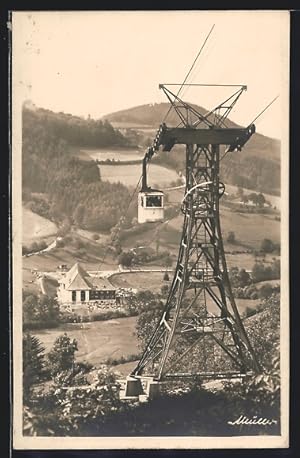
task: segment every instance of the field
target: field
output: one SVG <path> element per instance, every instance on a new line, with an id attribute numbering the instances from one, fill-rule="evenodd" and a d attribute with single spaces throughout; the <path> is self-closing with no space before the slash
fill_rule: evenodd
<path id="1" fill-rule="evenodd" d="M 85 323 L 64 324 L 60 328 L 38 331 L 33 332 L 41 341 L 47 352 L 50 350 L 56 338 L 66 332 L 70 338 L 77 340 L 79 350 L 76 354 L 77 359 L 81 361 L 85 360 L 97 367 L 109 357 L 118 358 L 122 356 L 126 356 L 138 353 L 137 340 L 133 333 L 135 328 L 136 317 L 131 317 L 114 320 Z"/>
<path id="2" fill-rule="evenodd" d="M 76 254 L 75 250 L 70 249 L 66 248 L 59 248 L 47 253 L 43 253 L 26 258 L 27 257 L 23 258 L 23 269 L 35 269 L 39 271 L 49 272 L 57 270 L 58 266 L 61 264 L 66 264 L 70 267 L 76 262 L 80 262 L 84 265 L 87 270 L 97 270 L 101 264 L 103 270 L 109 270 L 116 268 L 116 261 L 114 261 L 108 256 L 106 257 L 105 262 L 102 263 L 102 257 L 99 253 L 99 256 L 83 257 Z"/>
<path id="3" fill-rule="evenodd" d="M 116 182 L 120 182 L 128 186 L 135 186 L 140 178 L 142 171 L 141 165 L 137 164 L 132 165 L 99 165 L 101 179 L 107 181 L 114 183 Z M 154 188 L 158 187 L 158 188 L 170 185 L 170 183 L 176 181 L 179 177 L 175 171 L 155 164 L 153 164 L 149 167 L 148 174 L 148 184 Z"/>
<path id="4" fill-rule="evenodd" d="M 140 290 L 149 290 L 153 292 L 161 292 L 161 287 L 165 284 L 171 284 L 163 280 L 164 272 L 132 272 L 130 273 L 125 273 L 115 274 L 110 277 L 110 281 L 115 287 L 128 288 L 136 288 Z M 169 272 L 170 280 L 172 277 L 172 272 Z"/>
<path id="5" fill-rule="evenodd" d="M 223 234 L 225 245 L 229 246 L 225 241 L 229 231 L 233 231 L 235 233 L 235 237 L 237 241 L 237 245 L 241 245 L 247 247 L 255 249 L 260 249 L 261 242 L 264 238 L 268 238 L 275 242 L 280 242 L 280 222 L 275 220 L 273 215 L 255 214 L 239 213 L 230 211 L 229 209 L 222 207 L 220 216 L 221 222 L 221 229 Z"/>
<path id="6" fill-rule="evenodd" d="M 145 152 L 143 151 L 131 149 L 113 149 L 109 148 L 93 149 L 82 148 L 79 152 L 94 160 L 106 161 L 104 160 L 113 160 L 123 162 L 121 161 L 138 160 L 138 159 L 142 160 Z"/>
<path id="7" fill-rule="evenodd" d="M 39 338 L 47 353 L 51 348 L 56 338 L 66 332 L 70 338 L 77 340 L 79 350 L 76 354 L 76 358 L 80 361 L 88 361 L 97 368 L 109 357 L 116 358 L 139 353 L 138 340 L 134 334 L 136 322 L 136 317 L 123 318 L 106 321 L 100 321 L 85 323 L 64 324 L 60 328 L 36 331 L 33 333 Z M 247 307 L 255 309 L 260 301 L 254 300 L 239 299 L 236 301 L 240 313 L 243 314 Z M 128 374 L 135 364 L 132 362 L 116 366 L 115 369 L 124 374 Z"/>
<path id="8" fill-rule="evenodd" d="M 46 252 L 27 257 L 22 257 L 23 269 L 31 270 L 35 269 L 39 271 L 48 272 L 55 271 L 60 264 L 67 264 L 69 268 L 76 262 L 82 262 L 87 270 L 98 270 L 101 263 L 102 270 L 115 270 L 117 262 L 107 254 L 104 262 L 102 262 L 106 247 L 107 235 L 100 235 L 100 239 L 97 241 L 92 240 L 92 233 L 87 231 L 77 230 L 78 231 L 73 231 L 68 234 L 72 237 L 72 241 L 67 243 L 64 247 L 57 247 L 48 252 Z M 79 240 L 84 248 L 84 253 L 82 254 L 75 244 L 79 242 Z"/>
<path id="9" fill-rule="evenodd" d="M 281 208 L 281 198 L 278 196 L 271 195 L 269 194 L 263 193 L 265 197 L 266 200 L 270 202 L 272 206 L 276 206 L 278 210 L 279 209 Z M 236 194 L 238 188 L 235 186 L 226 184 L 226 192 L 228 192 L 230 194 Z M 247 195 L 253 192 L 257 192 L 256 190 L 252 190 L 244 188 L 244 194 Z"/>
<path id="10" fill-rule="evenodd" d="M 221 229 L 223 234 L 224 244 L 226 250 L 235 250 L 239 248 L 251 248 L 257 250 L 260 248 L 261 243 L 264 238 L 268 238 L 275 242 L 280 242 L 280 222 L 275 220 L 273 215 L 240 213 L 231 211 L 227 208 L 222 206 L 220 212 Z M 183 216 L 179 215 L 168 222 L 167 224 L 161 225 L 161 230 L 159 230 L 159 236 L 167 244 L 178 243 L 183 222 Z M 234 245 L 227 243 L 226 239 L 230 230 L 235 233 L 236 242 Z M 150 236 L 144 238 L 150 239 Z"/>
<path id="11" fill-rule="evenodd" d="M 28 245 L 34 242 L 39 240 L 43 240 L 51 238 L 53 239 L 57 233 L 57 227 L 54 223 L 47 219 L 42 217 L 35 213 L 30 210 L 23 207 L 22 212 L 23 239 L 23 244 Z"/>

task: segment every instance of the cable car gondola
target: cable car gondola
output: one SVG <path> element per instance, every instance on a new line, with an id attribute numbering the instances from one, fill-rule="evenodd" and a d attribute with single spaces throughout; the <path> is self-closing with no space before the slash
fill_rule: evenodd
<path id="1" fill-rule="evenodd" d="M 147 164 L 154 152 L 152 148 L 148 148 L 147 152 L 143 160 L 142 173 L 142 184 L 140 192 L 138 194 L 138 223 L 164 221 L 164 194 L 161 190 L 153 189 L 147 185 Z"/>

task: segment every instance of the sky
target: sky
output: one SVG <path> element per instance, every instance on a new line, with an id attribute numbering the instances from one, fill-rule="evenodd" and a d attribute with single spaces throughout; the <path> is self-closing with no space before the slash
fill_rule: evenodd
<path id="1" fill-rule="evenodd" d="M 12 19 L 12 62 L 13 96 L 22 101 L 29 99 L 39 107 L 86 117 L 98 118 L 106 114 L 138 105 L 168 101 L 158 85 L 162 83 L 182 83 L 212 26 L 213 30 L 187 82 L 198 83 L 246 84 L 248 88 L 230 116 L 232 120 L 243 125 L 248 125 L 263 108 L 278 94 L 278 99 L 256 123 L 258 132 L 276 138 L 282 138 L 282 125 L 286 122 L 288 97 L 289 17 L 287 12 L 256 11 L 235 12 L 231 11 L 215 12 L 192 11 L 124 12 L 87 11 L 83 12 L 14 12 Z M 209 109 L 232 93 L 232 89 L 190 88 L 182 92 L 184 99 Z"/>

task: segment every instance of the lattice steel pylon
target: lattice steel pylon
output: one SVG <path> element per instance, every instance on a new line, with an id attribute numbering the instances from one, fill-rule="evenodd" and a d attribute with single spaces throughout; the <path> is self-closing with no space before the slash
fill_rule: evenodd
<path id="1" fill-rule="evenodd" d="M 227 128 L 226 117 L 242 92 L 247 87 L 243 86 L 231 97 L 207 114 L 201 114 L 192 106 L 183 101 L 165 86 L 161 85 L 180 119 L 180 125 L 174 128 L 162 124 L 153 143 L 153 152 L 161 147 L 169 152 L 175 144 L 185 145 L 186 153 L 186 188 L 181 208 L 184 218 L 182 233 L 174 276 L 162 314 L 138 364 L 130 375 L 134 377 L 149 375 L 158 380 L 183 377 L 198 376 L 204 379 L 228 378 L 261 371 L 260 365 L 246 332 L 232 293 L 225 257 L 219 214 L 219 201 L 226 188 L 219 178 L 220 158 L 222 145 L 227 145 L 227 152 L 240 150 L 255 131 L 254 125 L 244 128 Z"/>

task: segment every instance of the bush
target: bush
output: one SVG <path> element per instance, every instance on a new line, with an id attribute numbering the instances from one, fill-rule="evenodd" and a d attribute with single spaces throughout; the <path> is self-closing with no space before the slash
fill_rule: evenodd
<path id="1" fill-rule="evenodd" d="M 129 251 L 130 252 L 125 252 L 121 253 L 118 259 L 118 263 L 125 267 L 130 267 L 132 264 L 134 259 L 134 255 L 133 253 Z"/>
<path id="2" fill-rule="evenodd" d="M 31 294 L 24 297 L 23 304 L 23 330 L 34 329 L 39 329 L 52 328 L 57 326 L 59 322 L 59 306 L 55 298 L 50 298 L 44 295 L 39 297 L 35 294 Z"/>
<path id="3" fill-rule="evenodd" d="M 64 239 L 61 239 L 56 241 L 56 246 L 57 248 L 61 248 L 65 247 L 65 243 Z"/>
<path id="4" fill-rule="evenodd" d="M 76 246 L 74 247 L 78 249 L 78 250 L 82 248 L 86 248 L 86 243 L 85 243 L 80 239 L 76 239 L 74 245 Z"/>
<path id="5" fill-rule="evenodd" d="M 267 283 L 263 285 L 262 285 L 259 291 L 259 297 L 263 299 L 265 299 L 271 296 L 273 292 L 273 288 L 271 284 Z"/>
<path id="6" fill-rule="evenodd" d="M 255 300 L 259 298 L 259 295 L 257 291 L 254 291 L 250 294 L 250 298 L 251 300 Z"/>
<path id="7" fill-rule="evenodd" d="M 55 376 L 62 371 L 66 371 L 73 368 L 75 361 L 75 352 L 78 351 L 77 343 L 76 339 L 71 340 L 68 335 L 65 333 L 56 339 L 51 350 L 48 354 L 49 369 L 52 376 Z"/>
<path id="8" fill-rule="evenodd" d="M 258 311 L 247 306 L 244 312 L 244 317 L 249 317 L 255 315 L 257 312 Z"/>
<path id="9" fill-rule="evenodd" d="M 24 400 L 27 401 L 30 399 L 33 385 L 39 382 L 43 379 L 44 375 L 44 364 L 45 354 L 44 356 L 45 349 L 38 338 L 28 333 L 23 336 L 23 386 Z"/>
<path id="10" fill-rule="evenodd" d="M 229 276 L 233 287 L 244 287 L 250 284 L 251 282 L 251 278 L 248 272 L 246 272 L 244 268 L 240 269 L 237 267 L 231 267 L 229 271 Z"/>
<path id="11" fill-rule="evenodd" d="M 141 356 L 141 354 L 129 354 L 131 355 L 124 356 L 118 357 L 120 358 L 115 358 L 111 357 L 107 358 L 105 362 L 103 363 L 109 366 L 113 366 L 126 363 L 128 362 L 137 361 Z"/>
<path id="12" fill-rule="evenodd" d="M 128 317 L 128 313 L 124 310 L 107 310 L 109 311 L 105 311 L 95 314 L 91 315 L 91 321 L 104 321 L 116 318 Z"/>
<path id="13" fill-rule="evenodd" d="M 252 270 L 252 278 L 254 282 L 258 282 L 268 280 L 279 279 L 280 277 L 280 260 L 274 260 L 271 265 L 266 266 L 261 262 L 256 262 L 253 267 Z"/>
<path id="14" fill-rule="evenodd" d="M 29 248 L 27 246 L 23 245 L 22 248 L 22 255 L 25 255 L 29 253 Z"/>
<path id="15" fill-rule="evenodd" d="M 233 244 L 235 244 L 236 243 L 235 234 L 233 231 L 230 231 L 228 234 L 227 238 L 227 242 Z"/>
<path id="16" fill-rule="evenodd" d="M 269 239 L 264 239 L 261 244 L 261 251 L 263 251 L 265 253 L 272 253 L 274 250 L 274 243 Z"/>
<path id="17" fill-rule="evenodd" d="M 162 286 L 161 289 L 161 293 L 164 297 L 165 296 L 168 294 L 169 290 L 169 285 L 166 284 Z"/>
<path id="18" fill-rule="evenodd" d="M 92 239 L 96 241 L 99 240 L 99 235 L 95 233 L 95 234 L 92 235 Z"/>
<path id="19" fill-rule="evenodd" d="M 32 253 L 36 253 L 45 249 L 46 247 L 47 249 L 47 245 L 45 241 L 42 241 L 38 242 L 33 242 L 28 248 L 26 245 L 22 246 L 22 255 L 24 255 Z"/>

